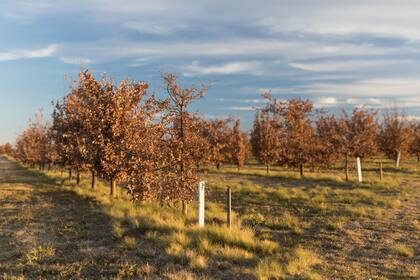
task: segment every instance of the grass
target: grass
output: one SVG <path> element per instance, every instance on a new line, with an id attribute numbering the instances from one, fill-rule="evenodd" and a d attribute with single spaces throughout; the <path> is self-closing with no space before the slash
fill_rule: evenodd
<path id="1" fill-rule="evenodd" d="M 193 202 L 189 207 L 188 215 L 184 216 L 179 208 L 152 203 L 133 204 L 121 188 L 117 198 L 110 198 L 107 183 L 99 180 L 97 189 L 91 190 L 88 175 L 84 176 L 80 186 L 62 176 L 59 171 L 42 172 L 27 169 L 4 159 L 0 161 L 0 211 L 5 214 L 0 220 L 0 278 L 10 279 L 14 277 L 39 278 L 88 279 L 98 277 L 113 279 L 137 279 L 150 278 L 183 279 L 209 278 L 224 279 L 248 278 L 267 279 L 357 279 L 371 277 L 414 279 L 418 276 L 415 233 L 420 226 L 416 216 L 416 202 L 419 197 L 420 176 L 408 164 L 400 170 L 394 170 L 390 162 L 384 164 L 385 180 L 379 180 L 374 162 L 365 162 L 364 183 L 346 182 L 340 169 L 318 172 L 307 172 L 303 180 L 295 170 L 286 170 L 275 167 L 268 177 L 263 166 L 249 165 L 237 172 L 236 167 L 226 166 L 219 170 L 213 170 L 204 178 L 207 182 L 206 205 L 206 227 L 197 227 L 197 205 Z M 233 222 L 232 227 L 227 229 L 225 207 L 227 186 L 232 188 Z M 370 266 L 372 258 L 378 259 L 374 266 Z M 391 253 L 384 258 L 385 251 Z"/>
<path id="2" fill-rule="evenodd" d="M 414 257 L 414 250 L 406 245 L 402 244 L 397 244 L 392 247 L 392 251 L 396 254 L 400 255 L 401 256 L 410 258 Z"/>
<path id="3" fill-rule="evenodd" d="M 38 246 L 31 249 L 26 255 L 26 260 L 28 264 L 30 264 L 42 262 L 52 258 L 54 256 L 55 252 L 55 248 L 50 245 L 46 245 L 48 246 Z"/>

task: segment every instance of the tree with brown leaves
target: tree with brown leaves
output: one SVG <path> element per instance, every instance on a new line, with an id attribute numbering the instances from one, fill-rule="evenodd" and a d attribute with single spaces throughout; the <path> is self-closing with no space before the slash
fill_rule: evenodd
<path id="1" fill-rule="evenodd" d="M 40 170 L 44 169 L 45 165 L 47 161 L 48 143 L 47 138 L 47 125 L 43 121 L 42 116 L 42 112 L 40 109 L 35 115 L 34 119 L 30 121 L 29 125 L 22 134 L 19 135 L 16 141 L 16 155 L 17 159 L 24 163 L 33 166 L 38 165 Z"/>
<path id="2" fill-rule="evenodd" d="M 412 122 L 411 125 L 411 141 L 409 145 L 409 153 L 414 156 L 416 157 L 416 162 L 417 162 L 416 166 L 416 170 L 418 169 L 420 161 L 420 122 Z"/>
<path id="3" fill-rule="evenodd" d="M 127 147 L 132 137 L 132 131 L 128 128 L 132 127 L 132 123 L 135 119 L 138 112 L 140 102 L 145 98 L 148 85 L 144 82 L 136 82 L 128 80 L 123 80 L 116 88 L 111 81 L 107 81 L 104 86 L 103 95 L 97 108 L 99 110 L 94 114 L 101 119 L 101 126 L 100 130 L 102 134 L 103 153 L 101 156 L 101 172 L 106 179 L 110 181 L 110 195 L 115 196 L 117 191 L 116 186 L 117 182 L 124 180 L 127 176 L 124 168 L 125 164 L 129 159 L 130 151 Z"/>
<path id="4" fill-rule="evenodd" d="M 208 146 L 207 140 L 199 132 L 201 123 L 198 118 L 188 111 L 190 105 L 195 100 L 203 97 L 207 91 L 207 87 L 203 85 L 200 87 L 193 86 L 184 88 L 179 85 L 177 77 L 172 74 L 166 74 L 163 78 L 168 97 L 167 106 L 163 117 L 166 125 L 166 132 L 165 139 L 167 144 L 166 148 L 163 152 L 166 158 L 166 163 L 164 169 L 165 177 L 162 183 L 164 187 L 160 195 L 160 199 L 164 201 L 181 201 L 184 213 L 187 211 L 187 204 L 192 198 L 195 193 L 199 179 L 199 171 L 200 167 L 204 166 L 207 160 L 206 156 L 202 154 L 203 149 Z"/>
<path id="5" fill-rule="evenodd" d="M 243 165 L 244 165 L 246 148 L 245 146 L 245 142 L 243 134 L 241 131 L 240 126 L 240 119 L 236 120 L 235 125 L 233 129 L 232 140 L 232 148 L 231 146 L 232 151 L 233 161 L 236 166 L 237 166 L 238 170 L 238 172 Z"/>
<path id="6" fill-rule="evenodd" d="M 412 134 L 411 135 L 410 126 L 407 120 L 404 115 L 400 114 L 396 109 L 394 112 L 388 111 L 384 114 L 383 119 L 380 125 L 379 138 L 378 136 L 379 147 L 382 152 L 389 158 L 395 160 L 395 167 L 398 168 L 399 167 L 400 159 L 407 157 Z"/>
<path id="7" fill-rule="evenodd" d="M 287 163 L 290 165 L 299 167 L 300 175 L 304 177 L 304 165 L 309 162 L 312 156 L 312 145 L 314 137 L 314 130 L 312 126 L 311 116 L 313 105 L 311 101 L 298 99 L 291 99 L 281 104 L 283 105 L 280 108 L 284 129 L 286 136 L 286 149 L 285 154 L 287 159 Z"/>
<path id="8" fill-rule="evenodd" d="M 121 147 L 125 152 L 125 159 L 123 166 L 130 195 L 134 201 L 149 201 L 161 199 L 161 194 L 166 186 L 164 184 L 164 169 L 166 156 L 165 127 L 161 118 L 158 117 L 167 104 L 157 101 L 153 95 L 150 96 L 145 94 L 141 99 L 136 110 L 125 127 L 126 130 L 129 131 L 130 137 L 121 143 Z"/>
<path id="9" fill-rule="evenodd" d="M 207 156 L 209 164 L 213 164 L 219 169 L 222 163 L 228 161 L 232 158 L 231 154 L 231 150 L 229 149 L 231 130 L 232 130 L 229 126 L 232 120 L 231 118 L 226 118 L 224 119 L 202 120 L 203 123 L 201 127 L 200 132 L 207 140 L 209 146 L 206 150 L 205 153 Z"/>
<path id="10" fill-rule="evenodd" d="M 315 137 L 313 145 L 313 156 L 312 165 L 315 166 L 331 167 L 333 164 L 342 159 L 342 156 L 344 147 L 342 139 L 343 137 L 343 130 L 339 120 L 332 114 L 330 115 L 325 114 L 325 112 L 319 111 L 317 117 L 315 121 Z"/>
<path id="11" fill-rule="evenodd" d="M 267 100 L 267 104 L 265 110 L 279 116 L 282 129 L 285 135 L 285 151 L 281 160 L 282 162 L 287 164 L 287 165 L 299 167 L 301 176 L 304 176 L 304 165 L 312 160 L 312 146 L 314 139 L 314 130 L 312 124 L 311 116 L 313 107 L 313 103 L 309 100 L 304 100 L 296 98 L 284 101 L 280 101 L 272 97 L 271 92 L 267 92 L 262 95 Z"/>
<path id="12" fill-rule="evenodd" d="M 4 143 L 6 144 L 0 145 L 0 154 L 3 154 L 8 156 L 11 157 L 13 156 L 14 152 L 13 146 L 9 143 Z"/>
<path id="13" fill-rule="evenodd" d="M 377 144 L 378 127 L 376 120 L 377 111 L 360 107 L 354 108 L 351 116 L 348 115 L 346 111 L 342 110 L 342 117 L 340 124 L 342 132 L 343 150 L 345 158 L 345 162 L 346 180 L 348 180 L 348 161 L 349 157 L 359 157 L 362 159 L 368 158 L 376 154 L 378 149 Z"/>
<path id="14" fill-rule="evenodd" d="M 267 175 L 269 174 L 271 166 L 275 163 L 280 161 L 282 156 L 284 153 L 284 141 L 285 141 L 283 132 L 280 126 L 279 117 L 277 116 L 271 117 L 269 112 L 263 110 L 256 113 L 255 116 L 253 127 L 251 134 L 251 143 L 254 155 L 258 160 L 266 166 Z"/>
<path id="15" fill-rule="evenodd" d="M 87 140 L 87 135 L 85 127 L 85 122 L 86 120 L 82 111 L 91 109 L 82 105 L 80 96 L 82 92 L 79 86 L 75 84 L 73 84 L 71 92 L 60 101 L 56 102 L 54 111 L 52 116 L 53 120 L 50 133 L 55 144 L 55 148 L 58 154 L 60 165 L 64 168 L 69 168 L 69 179 L 72 179 L 72 170 L 76 171 L 76 183 L 79 184 L 80 180 L 80 173 L 87 169 L 87 153 L 88 151 L 86 146 Z"/>

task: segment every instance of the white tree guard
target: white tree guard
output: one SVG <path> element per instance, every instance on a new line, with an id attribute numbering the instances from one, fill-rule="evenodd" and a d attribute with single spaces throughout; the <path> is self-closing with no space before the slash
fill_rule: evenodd
<path id="1" fill-rule="evenodd" d="M 399 168 L 401 156 L 401 152 L 399 151 L 397 155 L 396 166 L 396 168 Z"/>
<path id="2" fill-rule="evenodd" d="M 202 227 L 204 226 L 205 216 L 205 183 L 206 182 L 203 181 L 199 182 L 198 191 L 198 223 L 200 227 Z"/>
<path id="3" fill-rule="evenodd" d="M 358 178 L 358 182 L 361 183 L 362 181 L 362 173 L 361 164 L 360 157 L 357 157 L 356 160 L 356 165 Z"/>

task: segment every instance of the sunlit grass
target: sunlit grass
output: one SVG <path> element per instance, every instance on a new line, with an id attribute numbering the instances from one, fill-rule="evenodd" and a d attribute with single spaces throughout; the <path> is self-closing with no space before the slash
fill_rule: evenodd
<path id="1" fill-rule="evenodd" d="M 391 250 L 396 254 L 397 254 L 404 257 L 412 258 L 414 255 L 414 250 L 408 246 L 403 244 L 397 244 L 393 246 L 392 246 Z"/>
<path id="2" fill-rule="evenodd" d="M 48 245 L 44 246 L 38 246 L 31 249 L 30 250 L 26 255 L 26 259 L 27 263 L 31 264 L 36 263 L 40 263 L 47 260 L 55 255 L 55 248 L 51 245 Z"/>
<path id="3" fill-rule="evenodd" d="M 117 198 L 110 198 L 108 182 L 98 180 L 96 189 L 91 190 L 89 174 L 85 174 L 79 186 L 67 179 L 67 172 L 62 177 L 59 171 L 51 171 L 45 172 L 59 185 L 98 204 L 101 210 L 111 218 L 112 238 L 119 244 L 118 248 L 132 254 L 141 254 L 141 245 L 145 242 L 152 244 L 170 258 L 170 262 L 182 267 L 182 270 L 165 275 L 171 279 L 194 278 L 201 273 L 212 271 L 220 265 L 226 269 L 236 269 L 252 273 L 257 279 L 324 279 L 319 273 L 324 262 L 322 252 L 310 241 L 311 235 L 321 232 L 325 236 L 333 240 L 351 229 L 352 221 L 379 220 L 390 215 L 400 208 L 406 195 L 399 187 L 403 180 L 417 176 L 410 167 L 403 165 L 402 170 L 394 170 L 391 162 L 384 162 L 384 179 L 380 180 L 376 168 L 377 162 L 365 162 L 364 180 L 362 184 L 357 183 L 353 169 L 349 182 L 344 181 L 344 172 L 338 168 L 332 170 L 316 172 L 307 171 L 305 177 L 301 179 L 297 170 L 286 170 L 275 166 L 268 177 L 263 166 L 254 165 L 244 167 L 238 172 L 235 166 L 226 166 L 219 170 L 211 170 L 210 174 L 204 177 L 207 182 L 206 207 L 206 225 L 202 228 L 197 226 L 197 206 L 195 202 L 190 204 L 188 215 L 183 215 L 180 208 L 154 203 L 133 203 L 123 188 L 119 189 Z M 130 263 L 120 269 L 120 275 L 142 275 L 146 277 L 157 270 L 154 266 L 142 265 L 142 272 L 134 272 Z M 229 186 L 232 190 L 233 224 L 229 229 L 226 225 L 226 190 Z M 403 244 L 398 244 L 389 249 L 395 255 L 411 259 L 414 254 L 413 249 Z M 415 220 L 408 227 L 417 231 L 420 224 Z"/>

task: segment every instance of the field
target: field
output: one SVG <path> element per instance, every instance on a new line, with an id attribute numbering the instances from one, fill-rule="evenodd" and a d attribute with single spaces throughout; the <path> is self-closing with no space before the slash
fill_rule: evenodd
<path id="1" fill-rule="evenodd" d="M 150 203 L 133 205 L 121 188 L 117 198 L 109 198 L 107 184 L 101 181 L 97 190 L 90 190 L 90 179 L 86 173 L 79 187 L 59 171 L 39 171 L 22 166 L 3 156 L 0 160 L 0 278 L 7 279 L 203 279 L 419 279 L 420 227 L 420 171 L 414 171 L 415 161 L 403 162 L 401 169 L 394 169 L 391 162 L 384 162 L 384 180 L 379 180 L 375 162 L 364 163 L 364 183 L 345 182 L 343 172 L 339 168 L 321 172 L 307 172 L 305 179 L 300 179 L 297 171 L 274 168 L 268 176 L 263 166 L 250 164 L 238 171 L 235 167 L 225 166 L 218 170 L 211 170 L 204 176 L 207 183 L 206 206 L 206 226 L 200 229 L 196 224 L 196 206 L 193 202 L 186 217 L 179 208 Z M 231 228 L 226 227 L 225 201 L 227 187 L 232 187 L 233 223 Z"/>

